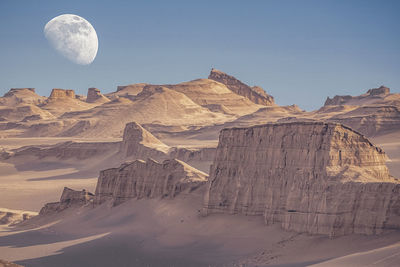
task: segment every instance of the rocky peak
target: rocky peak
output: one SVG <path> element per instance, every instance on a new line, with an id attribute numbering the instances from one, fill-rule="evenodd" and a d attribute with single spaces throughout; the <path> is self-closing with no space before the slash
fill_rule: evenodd
<path id="1" fill-rule="evenodd" d="M 216 69 L 212 69 L 208 78 L 209 79 L 214 80 L 223 84 L 224 84 L 232 91 L 247 98 L 253 102 L 257 104 L 268 106 L 274 105 L 274 98 L 266 93 L 260 86 L 251 87 L 245 84 L 236 78 Z"/>
<path id="2" fill-rule="evenodd" d="M 386 95 L 390 94 L 390 88 L 386 87 L 382 85 L 378 88 L 369 89 L 367 92 L 367 94 L 372 96 L 379 95 Z"/>
<path id="3" fill-rule="evenodd" d="M 68 89 L 62 89 L 54 88 L 51 93 L 50 97 L 48 98 L 52 99 L 69 98 L 75 99 L 75 94 L 74 90 Z"/>

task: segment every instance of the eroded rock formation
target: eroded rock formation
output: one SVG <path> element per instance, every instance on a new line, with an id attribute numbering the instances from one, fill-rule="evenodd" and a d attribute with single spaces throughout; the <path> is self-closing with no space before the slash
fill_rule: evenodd
<path id="1" fill-rule="evenodd" d="M 96 193 L 95 204 L 100 204 L 108 200 L 112 200 L 114 205 L 116 205 L 131 199 L 166 197 L 172 198 L 184 191 L 190 191 L 205 183 L 207 175 L 179 160 L 174 159 L 170 160 L 166 160 L 162 163 L 149 159 L 146 161 L 140 160 L 136 160 L 132 162 L 123 164 L 118 168 L 114 168 L 101 171 L 96 188 Z"/>
<path id="2" fill-rule="evenodd" d="M 87 95 L 86 102 L 91 103 L 103 103 L 111 101 L 101 93 L 99 89 L 95 88 L 89 88 L 88 91 Z"/>
<path id="3" fill-rule="evenodd" d="M 367 138 L 345 126 L 334 123 L 312 122 L 293 122 L 262 125 L 248 128 L 239 128 L 225 129 L 221 131 L 215 159 L 210 171 L 210 176 L 204 200 L 204 213 L 238 213 L 263 216 L 266 224 L 279 223 L 284 229 L 310 233 L 334 236 L 354 233 L 369 234 L 379 233 L 384 229 L 400 229 L 400 182 L 389 175 L 385 162 L 385 153 L 379 148 L 374 146 Z"/>
<path id="4" fill-rule="evenodd" d="M 93 198 L 94 197 L 92 193 L 88 192 L 84 189 L 82 191 L 78 191 L 71 189 L 65 186 L 59 202 L 48 203 L 40 210 L 39 214 L 41 215 L 50 214 L 52 213 L 61 211 L 72 206 L 82 206 L 92 202 Z"/>
<path id="5" fill-rule="evenodd" d="M 375 101 L 385 97 L 386 96 L 390 94 L 390 90 L 389 88 L 384 86 L 380 86 L 379 88 L 373 88 L 368 90 L 367 93 L 357 96 L 344 95 L 344 96 L 337 95 L 332 98 L 328 97 L 327 98 L 325 102 L 324 106 L 331 105 L 356 104 L 360 104 L 356 102 L 359 102 L 363 100 L 366 101 L 370 100 L 371 101 Z"/>
<path id="6" fill-rule="evenodd" d="M 212 69 L 208 78 L 219 82 L 226 85 L 229 89 L 236 93 L 245 97 L 257 104 L 265 105 L 267 106 L 274 105 L 274 98 L 266 93 L 261 87 L 257 86 L 251 87 L 243 83 L 234 77 L 215 69 Z"/>
<path id="7" fill-rule="evenodd" d="M 66 89 L 62 89 L 54 88 L 51 93 L 50 97 L 49 97 L 50 99 L 63 98 L 71 98 L 75 99 L 75 94 L 74 90 Z"/>

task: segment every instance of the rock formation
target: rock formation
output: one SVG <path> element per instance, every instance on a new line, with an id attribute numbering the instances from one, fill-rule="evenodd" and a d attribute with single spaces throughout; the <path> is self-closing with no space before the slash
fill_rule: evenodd
<path id="1" fill-rule="evenodd" d="M 59 202 L 48 203 L 40 210 L 39 214 L 42 215 L 50 214 L 55 212 L 59 212 L 73 206 L 82 206 L 92 202 L 93 198 L 93 194 L 89 192 L 87 192 L 84 188 L 82 191 L 78 191 L 71 189 L 65 186 Z"/>
<path id="2" fill-rule="evenodd" d="M 71 98 L 75 99 L 75 94 L 74 90 L 66 89 L 60 89 L 54 88 L 51 93 L 50 97 L 49 97 L 50 99 L 65 98 Z"/>
<path id="3" fill-rule="evenodd" d="M 353 110 L 337 115 L 331 117 L 327 120 L 329 121 L 341 123 L 350 127 L 370 137 L 375 136 L 380 134 L 384 134 L 400 130 L 400 106 L 384 105 L 370 105 L 358 107 Z"/>
<path id="4" fill-rule="evenodd" d="M 29 219 L 37 215 L 37 212 L 26 211 L 18 210 L 13 210 L 2 208 L 0 208 L 0 225 L 5 225 L 12 226 L 19 223 Z"/>
<path id="5" fill-rule="evenodd" d="M 341 96 L 337 95 L 333 98 L 327 97 L 324 106 L 331 105 L 342 105 L 347 104 L 345 105 L 358 104 L 362 101 L 368 101 L 369 99 L 369 102 L 374 101 L 374 102 L 381 99 L 379 98 L 383 98 L 390 94 L 390 90 L 389 88 L 384 86 L 381 86 L 378 88 L 369 89 L 366 93 L 359 96 L 353 96 L 347 95 Z"/>
<path id="6" fill-rule="evenodd" d="M 400 182 L 389 175 L 385 162 L 385 154 L 380 148 L 376 147 L 362 135 L 341 124 L 317 122 L 294 122 L 270 124 L 243 128 L 225 129 L 221 131 L 215 159 L 210 171 L 210 176 L 204 200 L 204 213 L 238 213 L 263 216 L 266 224 L 278 223 L 286 230 L 334 236 L 356 233 L 365 234 L 379 233 L 386 229 L 400 229 Z"/>
<path id="7" fill-rule="evenodd" d="M 114 205 L 116 205 L 130 199 L 151 198 L 162 198 L 167 197 L 172 198 L 184 191 L 191 191 L 205 183 L 207 175 L 201 172 L 181 161 L 175 159 L 169 160 L 165 160 L 162 164 L 149 158 L 146 162 L 142 160 L 136 160 L 130 163 L 124 163 L 118 168 L 114 168 L 101 171 L 96 188 L 95 204 L 100 204 L 108 200 L 112 200 Z"/>
<path id="8" fill-rule="evenodd" d="M 238 80 L 234 77 L 215 69 L 212 69 L 208 78 L 219 82 L 226 85 L 232 91 L 249 99 L 254 103 L 267 106 L 274 105 L 274 98 L 266 93 L 262 88 L 257 86 L 251 87 L 245 84 Z"/>
<path id="9" fill-rule="evenodd" d="M 152 157 L 156 158 L 163 157 L 168 153 L 169 147 L 163 143 L 142 127 L 142 126 L 135 122 L 127 123 L 124 130 L 123 139 L 120 146 L 120 151 L 126 158 L 133 156 L 137 158 L 142 158 Z"/>
<path id="10" fill-rule="evenodd" d="M 86 102 L 91 103 L 103 103 L 111 101 L 108 98 L 101 94 L 100 90 L 96 88 L 89 88 L 88 91 L 87 95 Z"/>
<path id="11" fill-rule="evenodd" d="M 35 89 L 33 88 L 12 88 L 2 97 L 0 97 L 0 105 L 13 106 L 15 106 L 21 104 L 32 104 L 36 105 L 42 103 L 45 99 L 45 97 L 40 96 L 35 93 Z"/>

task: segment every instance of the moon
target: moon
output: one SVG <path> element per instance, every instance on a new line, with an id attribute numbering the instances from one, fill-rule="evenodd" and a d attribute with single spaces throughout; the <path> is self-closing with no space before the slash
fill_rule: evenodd
<path id="1" fill-rule="evenodd" d="M 97 55 L 98 47 L 98 38 L 94 27 L 85 19 L 79 16 L 71 14 L 63 14 L 52 19 L 44 26 L 44 35 L 54 49 L 69 60 L 77 64 L 84 65 L 91 64 Z"/>

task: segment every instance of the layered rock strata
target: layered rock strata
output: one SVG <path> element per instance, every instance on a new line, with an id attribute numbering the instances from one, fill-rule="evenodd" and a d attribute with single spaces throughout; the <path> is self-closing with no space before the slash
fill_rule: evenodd
<path id="1" fill-rule="evenodd" d="M 116 205 L 131 199 L 150 198 L 162 198 L 167 197 L 172 198 L 184 191 L 190 192 L 199 186 L 205 183 L 207 175 L 181 161 L 175 159 L 171 160 L 166 160 L 162 163 L 149 159 L 146 161 L 140 160 L 136 160 L 132 162 L 123 164 L 118 168 L 114 168 L 101 171 L 96 188 L 96 193 L 95 204 L 100 204 L 108 200 L 112 200 L 113 204 Z"/>
<path id="2" fill-rule="evenodd" d="M 278 223 L 286 230 L 334 236 L 356 233 L 365 234 L 375 234 L 387 229 L 400 229 L 400 182 L 389 175 L 385 162 L 385 153 L 379 148 L 374 146 L 367 138 L 345 126 L 334 123 L 312 122 L 293 122 L 262 125 L 248 128 L 239 128 L 225 129 L 221 131 L 215 159 L 210 171 L 210 176 L 204 200 L 204 213 L 237 213 L 263 216 L 266 224 Z"/>
<path id="3" fill-rule="evenodd" d="M 75 99 L 75 94 L 74 90 L 66 89 L 62 89 L 54 88 L 51 93 L 50 97 L 49 97 L 50 99 L 63 98 L 71 98 Z"/>
<path id="4" fill-rule="evenodd" d="M 41 215 L 50 214 L 55 212 L 59 212 L 73 206 L 82 206 L 91 203 L 93 200 L 94 195 L 92 193 L 88 192 L 84 189 L 82 191 L 78 191 L 71 189 L 65 186 L 59 202 L 48 203 L 40 210 L 39 215 Z"/>
<path id="5" fill-rule="evenodd" d="M 214 80 L 223 84 L 224 84 L 232 91 L 247 98 L 253 102 L 257 104 L 268 106 L 274 105 L 274 100 L 273 96 L 267 94 L 261 87 L 257 86 L 251 87 L 245 84 L 234 77 L 227 74 L 221 71 L 214 69 L 212 69 L 209 75 L 208 79 Z"/>

